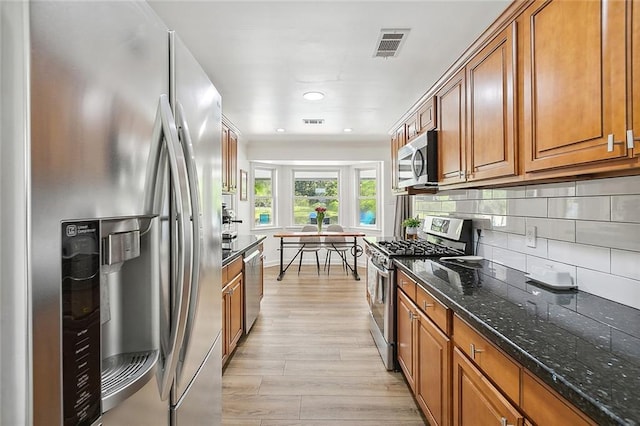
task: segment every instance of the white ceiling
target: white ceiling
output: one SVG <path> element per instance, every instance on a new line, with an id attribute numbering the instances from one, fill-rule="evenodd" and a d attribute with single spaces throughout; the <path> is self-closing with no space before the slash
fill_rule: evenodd
<path id="1" fill-rule="evenodd" d="M 201 64 L 222 95 L 224 114 L 251 143 L 292 138 L 298 141 L 388 141 L 388 130 L 416 102 L 462 53 L 500 14 L 512 0 L 334 1 L 301 0 L 293 1 L 184 1 L 150 0 L 151 5 L 170 28 L 175 30 Z M 411 30 L 397 58 L 374 58 L 376 43 L 382 28 L 407 28 Z M 324 92 L 327 96 L 321 101 L 305 101 L 302 94 L 312 90 Z M 303 125 L 304 118 L 324 118 L 325 125 Z M 276 133 L 275 128 L 286 128 L 286 133 Z M 345 134 L 343 128 L 353 128 L 353 132 Z"/>

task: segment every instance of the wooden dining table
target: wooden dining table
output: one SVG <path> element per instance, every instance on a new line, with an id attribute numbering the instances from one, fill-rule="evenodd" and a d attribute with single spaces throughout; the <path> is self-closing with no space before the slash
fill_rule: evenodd
<path id="1" fill-rule="evenodd" d="M 324 237 L 343 237 L 348 241 L 351 246 L 351 253 L 353 257 L 353 265 L 350 265 L 346 258 L 344 258 L 345 264 L 351 272 L 355 280 L 361 280 L 357 270 L 357 257 L 362 254 L 362 249 L 357 243 L 357 238 L 367 235 L 361 232 L 299 232 L 289 232 L 277 233 L 272 236 L 280 239 L 280 271 L 277 280 L 281 280 L 289 267 L 297 257 L 302 252 L 303 248 L 316 247 L 328 247 L 337 248 L 339 246 L 344 247 L 346 243 L 325 243 Z M 287 247 L 293 247 L 298 248 L 298 251 L 285 268 L 284 263 L 284 249 Z M 351 245 L 349 239 L 353 240 Z M 305 239 L 310 239 L 306 243 Z"/>

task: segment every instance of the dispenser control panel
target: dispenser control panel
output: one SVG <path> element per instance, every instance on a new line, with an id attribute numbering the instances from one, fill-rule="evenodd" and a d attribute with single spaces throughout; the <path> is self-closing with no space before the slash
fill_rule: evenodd
<path id="1" fill-rule="evenodd" d="M 100 239 L 99 220 L 62 222 L 61 249 L 61 272 L 63 369 L 62 373 L 63 385 L 63 411 L 64 425 L 92 425 L 101 417 L 101 372 L 100 273 Z"/>

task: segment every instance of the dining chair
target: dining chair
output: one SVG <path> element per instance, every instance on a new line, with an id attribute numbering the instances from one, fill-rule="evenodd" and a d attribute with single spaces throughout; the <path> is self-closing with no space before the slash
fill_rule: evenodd
<path id="1" fill-rule="evenodd" d="M 324 240 L 324 245 L 327 251 L 325 259 L 324 269 L 326 269 L 328 275 L 330 271 L 331 256 L 334 252 L 340 256 L 344 270 L 348 273 L 346 253 L 350 247 L 347 243 L 344 236 L 327 236 Z M 336 224 L 331 224 L 326 229 L 327 232 L 344 232 L 343 226 Z"/>
<path id="2" fill-rule="evenodd" d="M 315 253 L 318 275 L 320 274 L 320 269 L 319 258 L 318 253 L 320 249 L 320 237 L 301 237 L 299 240 L 301 246 L 299 252 L 300 257 L 299 261 L 298 276 L 300 273 L 304 252 L 311 252 Z M 302 232 L 317 232 L 317 225 L 306 225 L 302 227 Z M 308 246 L 308 244 L 312 244 Z"/>

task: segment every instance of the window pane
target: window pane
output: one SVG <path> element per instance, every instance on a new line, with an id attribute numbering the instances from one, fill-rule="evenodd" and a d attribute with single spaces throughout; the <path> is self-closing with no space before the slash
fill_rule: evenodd
<path id="1" fill-rule="evenodd" d="M 254 171 L 254 221 L 256 226 L 270 226 L 274 225 L 273 192 L 273 170 L 269 169 L 262 169 L 256 168 Z"/>
<path id="2" fill-rule="evenodd" d="M 326 207 L 324 222 L 325 224 L 332 223 L 339 223 L 339 219 L 338 215 L 339 209 L 339 203 L 337 199 L 315 198 L 296 197 L 294 200 L 294 224 L 299 225 L 312 223 L 313 224 L 317 223 L 316 216 L 315 207 L 320 205 L 321 206 Z"/>
<path id="3" fill-rule="evenodd" d="M 362 178 L 361 176 L 360 183 L 360 196 L 375 197 L 376 195 L 376 178 Z"/>
<path id="4" fill-rule="evenodd" d="M 267 169 L 254 169 L 254 192 L 255 196 L 266 197 L 272 197 L 272 171 Z"/>
<path id="5" fill-rule="evenodd" d="M 376 216 L 377 206 L 376 199 L 360 199 L 359 204 L 359 218 L 360 225 L 376 225 Z"/>
<path id="6" fill-rule="evenodd" d="M 338 182 L 337 178 L 333 179 L 319 179 L 309 178 L 301 179 L 296 176 L 294 183 L 294 196 L 305 196 L 309 197 L 326 196 L 334 197 L 338 195 Z"/>
<path id="7" fill-rule="evenodd" d="M 260 226 L 273 225 L 273 213 L 272 198 L 261 198 L 255 197 L 255 225 Z"/>

